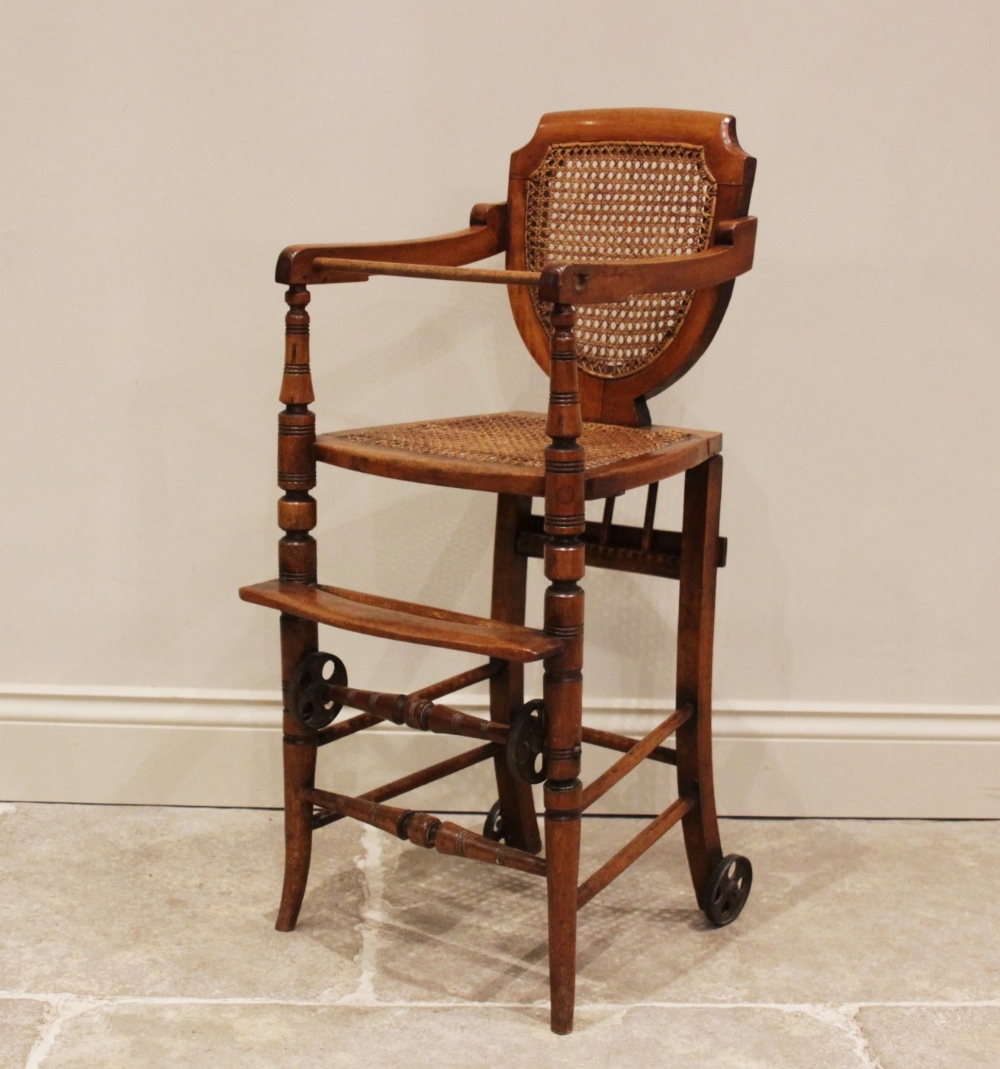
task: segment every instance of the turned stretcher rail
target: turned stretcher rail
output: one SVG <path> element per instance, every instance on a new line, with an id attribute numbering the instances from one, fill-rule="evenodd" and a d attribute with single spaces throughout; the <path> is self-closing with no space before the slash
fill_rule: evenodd
<path id="1" fill-rule="evenodd" d="M 432 814 L 383 805 L 370 800 L 341 795 L 314 788 L 304 792 L 304 799 L 315 806 L 361 821 L 428 849 L 433 848 L 440 853 L 503 866 L 543 877 L 547 868 L 546 861 L 527 852 L 496 842 L 451 822 L 443 821 Z"/>
<path id="2" fill-rule="evenodd" d="M 624 755 L 587 786 L 583 791 L 581 804 L 584 811 L 588 808 L 652 753 L 664 739 L 675 732 L 693 713 L 692 707 L 686 706 L 669 715 L 664 721 L 642 738 L 638 740 L 626 751 Z"/>
<path id="3" fill-rule="evenodd" d="M 637 740 L 633 737 L 605 731 L 584 726 L 582 734 L 582 742 L 627 754 L 635 744 Z M 670 765 L 676 765 L 677 761 L 676 751 L 672 748 L 657 745 L 645 758 Z"/>
<path id="4" fill-rule="evenodd" d="M 623 872 L 672 827 L 698 804 L 693 797 L 681 797 L 654 819 L 640 832 L 587 879 L 578 889 L 577 908 L 581 908 Z"/>
<path id="5" fill-rule="evenodd" d="M 482 665 L 419 689 L 411 693 L 408 697 L 432 701 L 438 698 L 455 692 L 496 676 L 503 669 L 503 661 L 491 661 Z M 383 722 L 383 718 L 370 713 L 364 713 L 318 731 L 314 739 L 296 737 L 297 741 L 323 746 L 354 733 Z"/>
<path id="6" fill-rule="evenodd" d="M 488 740 L 502 743 L 507 741 L 509 726 L 470 715 L 446 705 L 437 705 L 417 695 L 383 693 L 357 689 L 347 686 L 330 685 L 325 691 L 328 700 L 369 713 L 381 719 L 417 730 Z"/>
<path id="7" fill-rule="evenodd" d="M 496 756 L 500 751 L 500 747 L 492 743 L 484 745 L 452 757 L 366 792 L 358 797 L 364 801 L 383 802 L 439 780 Z M 343 819 L 344 814 L 328 812 L 313 818 L 313 827 L 321 827 Z"/>

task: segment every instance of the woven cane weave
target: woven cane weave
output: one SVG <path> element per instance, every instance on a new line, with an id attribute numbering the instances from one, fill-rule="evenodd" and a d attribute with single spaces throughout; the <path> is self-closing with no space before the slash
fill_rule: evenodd
<path id="1" fill-rule="evenodd" d="M 552 145 L 528 182 L 525 235 L 527 268 L 538 272 L 549 262 L 603 262 L 705 251 L 712 235 L 717 184 L 708 169 L 701 146 L 657 143 L 594 142 Z M 601 378 L 622 378 L 652 364 L 676 336 L 689 309 L 693 291 L 673 293 L 642 295 L 620 302 L 580 307 L 577 311 L 576 332 L 578 360 L 584 371 Z M 533 294 L 537 314 L 551 335 L 550 307 Z"/>
<path id="2" fill-rule="evenodd" d="M 546 416 L 527 413 L 501 413 L 497 414 L 398 425 L 339 433 L 337 440 L 397 449 L 413 453 L 481 462 L 542 467 L 544 450 L 551 442 L 545 431 Z M 585 448 L 585 466 L 587 470 L 650 453 L 661 447 L 685 441 L 692 436 L 686 431 L 666 427 L 636 428 L 586 422 L 580 442 Z"/>

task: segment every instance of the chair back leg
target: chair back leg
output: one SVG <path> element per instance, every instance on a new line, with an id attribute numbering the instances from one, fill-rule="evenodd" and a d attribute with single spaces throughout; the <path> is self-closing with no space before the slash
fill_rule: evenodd
<path id="1" fill-rule="evenodd" d="M 304 896 L 309 872 L 313 827 L 312 817 L 313 807 L 306 797 L 306 792 L 314 789 L 317 754 L 316 732 L 302 726 L 289 712 L 289 682 L 292 672 L 303 656 L 318 649 L 318 629 L 315 624 L 282 613 L 281 620 L 282 677 L 285 698 L 283 758 L 284 776 L 285 858 L 284 880 L 276 928 L 280 931 L 288 932 L 294 929 Z"/>
<path id="2" fill-rule="evenodd" d="M 691 876 L 699 906 L 705 909 L 705 892 L 711 873 L 722 857 L 714 792 L 712 758 L 712 677 L 715 600 L 722 476 L 722 457 L 718 455 L 685 473 L 679 597 L 677 676 L 677 709 L 690 705 L 695 712 L 676 732 L 678 790 L 681 797 L 692 797 L 699 803 L 683 817 L 683 832 Z"/>
<path id="3" fill-rule="evenodd" d="M 516 552 L 516 541 L 519 519 L 531 511 L 531 498 L 505 494 L 498 495 L 494 547 L 491 615 L 494 620 L 523 625 L 525 620 L 527 557 Z M 494 759 L 503 838 L 507 844 L 537 854 L 542 846 L 535 810 L 532 786 L 510 773 L 505 754 L 500 753 Z M 490 680 L 490 715 L 492 721 L 509 725 L 524 701 L 523 664 L 504 662 L 498 674 Z"/>

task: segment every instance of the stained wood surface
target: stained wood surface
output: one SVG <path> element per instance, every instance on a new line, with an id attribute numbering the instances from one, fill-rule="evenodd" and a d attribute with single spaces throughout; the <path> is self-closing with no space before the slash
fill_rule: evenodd
<path id="1" fill-rule="evenodd" d="M 579 539 L 584 530 L 585 451 L 579 440 L 583 431 L 574 333 L 575 313 L 569 305 L 557 304 L 552 311 L 553 334 L 550 357 L 550 384 L 546 431 L 552 442 L 545 450 L 545 494 L 544 529 L 548 539 L 544 556 L 544 571 L 549 583 L 544 595 L 545 632 L 562 640 L 561 649 L 544 661 L 543 694 L 546 722 L 544 748 L 548 775 L 544 787 L 551 1015 L 551 1029 L 558 1034 L 569 1034 L 574 1024 L 577 919 L 576 886 L 578 878 L 581 830 L 581 784 L 584 594 L 579 584 L 585 573 L 584 547 Z"/>
<path id="2" fill-rule="evenodd" d="M 542 277 L 540 272 L 482 269 L 463 267 L 442 267 L 409 263 L 397 263 L 360 259 L 318 257 L 313 260 L 314 270 L 351 275 L 350 281 L 362 281 L 373 275 L 416 278 L 434 280 L 529 286 L 539 286 Z"/>
<path id="3" fill-rule="evenodd" d="M 309 293 L 303 286 L 293 285 L 285 292 L 286 303 L 283 374 L 279 399 L 284 407 L 278 417 L 278 484 L 283 493 L 278 505 L 278 525 L 283 533 L 278 546 L 279 578 L 293 590 L 316 581 L 316 543 L 310 532 L 316 525 L 316 504 L 309 491 L 315 486 L 315 417 L 308 407 L 314 398 L 310 367 Z M 314 732 L 302 726 L 285 705 L 283 712 L 283 743 L 285 850 L 284 880 L 276 927 L 280 932 L 293 930 L 305 893 L 311 857 L 312 808 L 304 794 L 314 786 L 317 752 Z M 283 693 L 287 695 L 291 677 L 302 657 L 317 650 L 318 630 L 315 622 L 283 614 L 280 619 L 281 671 Z"/>
<path id="4" fill-rule="evenodd" d="M 643 549 L 644 528 L 602 522 L 588 522 L 580 540 L 584 541 L 587 567 L 596 567 L 676 579 L 680 577 L 680 533 L 654 530 L 650 532 L 648 545 Z M 526 516 L 517 537 L 518 553 L 538 559 L 543 556 L 545 541 L 542 516 Z M 726 539 L 720 537 L 718 550 L 719 568 L 725 564 Z"/>
<path id="5" fill-rule="evenodd" d="M 502 494 L 497 497 L 490 615 L 494 620 L 524 626 L 526 603 L 527 558 L 517 551 L 516 540 L 519 527 L 532 508 L 530 498 Z M 532 786 L 513 774 L 508 765 L 505 752 L 495 757 L 494 766 L 504 839 L 508 844 L 535 854 L 542 848 Z M 514 662 L 501 662 L 497 674 L 490 680 L 490 718 L 496 723 L 508 725 L 524 703 L 524 665 Z"/>
<path id="6" fill-rule="evenodd" d="M 589 727 L 584 725 L 582 735 L 582 742 L 624 753 L 628 753 L 635 744 L 636 739 L 632 737 Z M 670 747 L 658 746 L 646 755 L 646 759 L 672 765 L 676 765 L 676 751 Z"/>
<path id="7" fill-rule="evenodd" d="M 578 889 L 577 908 L 581 908 L 623 872 L 671 828 L 686 815 L 697 808 L 698 802 L 690 797 L 681 797 L 659 815 L 583 883 Z"/>
<path id="8" fill-rule="evenodd" d="M 468 714 L 449 706 L 439 705 L 424 698 L 402 694 L 369 691 L 345 686 L 332 685 L 326 692 L 327 699 L 348 707 L 368 711 L 384 720 L 417 730 L 504 742 L 509 734 L 508 726 Z"/>
<path id="9" fill-rule="evenodd" d="M 488 461 L 413 451 L 397 447 L 350 440 L 351 430 L 318 434 L 315 450 L 317 460 L 359 472 L 426 484 L 529 497 L 543 497 L 545 493 L 544 455 L 540 449 L 537 463 L 529 465 L 502 460 Z M 696 465 L 721 451 L 722 436 L 719 432 L 685 429 L 690 438 L 676 443 L 660 445 L 639 456 L 588 469 L 584 478 L 584 496 L 589 500 L 605 497 L 669 477 Z M 395 424 L 369 429 L 391 432 Z M 535 415 L 517 411 L 514 415 Z"/>
<path id="10" fill-rule="evenodd" d="M 645 736 L 634 743 L 624 755 L 583 789 L 581 809 L 586 810 L 654 751 L 660 744 L 692 715 L 693 710 L 689 708 L 675 711 Z"/>
<path id="11" fill-rule="evenodd" d="M 374 636 L 464 651 L 523 663 L 542 659 L 560 648 L 560 641 L 537 630 L 421 605 L 330 587 L 288 583 L 273 580 L 240 589 L 242 600 L 269 607 L 299 618 Z"/>
<path id="12" fill-rule="evenodd" d="M 378 261 L 373 259 L 319 256 L 313 259 L 313 271 L 338 273 L 351 276 L 350 281 L 361 281 L 375 275 L 539 287 L 544 300 L 569 302 L 579 305 L 621 301 L 638 294 L 671 292 L 716 286 L 749 271 L 752 266 L 757 219 L 750 217 L 724 223 L 719 235 L 729 237 L 732 245 L 722 245 L 697 254 L 598 263 L 582 262 L 558 263 L 547 266 L 542 272 L 441 266 Z"/>
<path id="13" fill-rule="evenodd" d="M 716 810 L 712 750 L 712 687 L 717 554 L 723 467 L 723 457 L 717 457 L 685 474 L 682 543 L 682 570 L 680 579 L 677 642 L 677 707 L 691 706 L 695 714 L 676 732 L 678 794 L 698 799 L 699 805 L 684 816 L 683 827 L 687 855 L 694 891 L 702 908 L 710 873 L 723 856 Z"/>
<path id="14" fill-rule="evenodd" d="M 366 709 L 363 714 L 316 732 L 284 714 L 286 867 L 278 928 L 293 928 L 306 886 L 313 828 L 348 815 L 438 852 L 499 864 L 547 877 L 552 1030 L 565 1034 L 573 1027 L 577 911 L 676 823 L 682 820 L 692 881 L 702 905 L 708 876 L 721 854 L 714 799 L 711 747 L 711 688 L 715 577 L 726 551 L 718 532 L 721 485 L 721 434 L 703 431 L 637 452 L 618 446 L 629 435 L 617 428 L 615 451 L 602 452 L 594 431 L 589 446 L 600 460 L 588 466 L 585 422 L 648 427 L 647 400 L 679 378 L 706 349 L 724 315 L 736 277 L 751 267 L 757 221 L 747 216 L 756 163 L 739 146 L 732 116 L 640 108 L 546 114 L 529 144 L 512 155 L 507 204 L 477 204 L 467 229 L 414 241 L 289 246 L 280 256 L 275 277 L 289 286 L 279 432 L 279 579 L 241 589 L 243 599 L 279 610 L 284 692 L 301 657 L 316 650 L 318 623 L 376 636 L 477 653 L 491 662 L 404 696 L 335 687 L 346 704 Z M 530 352 L 550 377 L 544 447 L 521 427 L 523 451 L 492 448 L 481 455 L 466 443 L 426 449 L 378 445 L 350 440 L 351 431 L 315 436 L 306 284 L 363 281 L 376 274 L 506 284 L 516 323 Z M 319 584 L 316 570 L 315 464 L 318 460 L 372 475 L 499 493 L 490 619 Z M 527 190 L 550 147 L 615 142 L 577 155 L 617 152 L 626 144 L 628 159 L 659 159 L 661 168 L 682 157 L 701 183 L 690 253 L 625 259 L 609 248 L 605 260 L 552 263 L 543 270 L 527 270 Z M 677 711 L 641 740 L 582 727 L 584 594 L 580 584 L 587 564 L 679 579 Z M 355 798 L 315 788 L 316 749 L 383 719 L 491 740 L 487 745 L 408 774 Z M 646 759 L 677 764 L 679 798 L 578 887 L 582 810 Z M 667 339 L 648 365 L 627 348 L 617 364 L 581 366 L 576 357 L 574 304 L 604 306 L 653 293 L 682 294 L 678 331 L 649 327 L 653 337 Z M 507 845 L 431 815 L 385 805 L 387 799 L 494 757 Z M 502 758 L 502 742 L 523 700 L 523 663 L 544 660 L 546 858 L 535 857 L 539 842 L 531 789 L 513 777 Z M 679 534 L 654 530 L 655 490 L 651 491 L 641 529 L 613 523 L 614 496 L 685 471 L 684 529 Z M 526 558 L 543 556 L 547 581 L 543 632 L 524 626 Z M 438 696 L 487 678 L 491 689 L 489 722 L 432 703 Z M 584 790 L 580 780 L 583 741 L 623 752 L 623 756 Z M 627 345 L 590 310 L 585 344 Z M 610 497 L 601 524 L 586 523 L 584 501 Z M 507 252 L 506 271 L 467 266 L 501 251 Z M 645 205 L 666 203 L 665 185 L 639 187 Z M 497 423 L 475 430 L 487 442 L 499 437 Z M 530 516 L 530 498 L 544 497 L 544 516 Z M 548 254 L 549 244 L 534 241 L 531 264 Z M 677 750 L 659 745 L 674 730 Z"/>
<path id="15" fill-rule="evenodd" d="M 535 875 L 546 876 L 547 866 L 545 859 L 503 844 L 492 841 L 477 833 L 431 814 L 392 807 L 363 798 L 358 798 L 318 789 L 306 791 L 306 799 L 312 804 L 338 814 L 351 817 L 428 849 L 432 848 L 443 854 L 504 866 Z"/>
<path id="16" fill-rule="evenodd" d="M 544 269 L 539 286 L 542 300 L 571 302 L 575 305 L 597 304 L 625 300 L 634 295 L 696 290 L 717 286 L 749 271 L 752 267 L 757 224 L 756 217 L 727 222 L 722 232 L 732 241 L 732 245 L 720 245 L 702 252 L 661 258 L 597 263 L 554 264 Z"/>
<path id="17" fill-rule="evenodd" d="M 643 142 L 672 141 L 705 146 L 707 164 L 720 185 L 745 185 L 747 169 L 753 166 L 753 160 L 740 147 L 736 133 L 736 121 L 732 116 L 720 113 L 675 109 L 643 108 L 612 108 L 547 113 L 542 116 L 532 140 L 511 156 L 511 177 L 524 180 L 535 170 L 551 144 L 596 141 L 630 141 Z"/>
<path id="18" fill-rule="evenodd" d="M 360 797 L 379 802 L 394 798 L 473 766 L 495 756 L 499 749 L 496 744 L 488 743 L 409 774 L 382 786 L 365 793 Z"/>
<path id="19" fill-rule="evenodd" d="M 605 109 L 544 114 L 530 142 L 512 155 L 509 175 L 506 267 L 523 271 L 527 266 L 526 219 L 528 181 L 552 145 L 598 142 L 669 143 L 703 148 L 706 165 L 717 185 L 712 245 L 731 241 L 726 226 L 747 216 L 755 172 L 755 162 L 738 144 L 735 118 L 724 114 L 666 109 Z M 606 379 L 581 370 L 580 392 L 584 419 L 633 425 L 649 425 L 648 400 L 680 378 L 704 352 L 722 322 L 734 284 L 729 280 L 697 290 L 680 331 L 652 364 L 622 379 Z M 549 365 L 549 338 L 529 291 L 523 288 L 507 289 L 516 324 L 533 358 L 547 372 Z M 563 290 L 563 299 L 573 301 Z"/>
<path id="20" fill-rule="evenodd" d="M 381 786 L 368 791 L 359 796 L 361 800 L 382 802 L 392 799 L 476 765 L 495 756 L 502 748 L 492 743 L 488 743 L 399 778 Z M 313 827 L 321 827 L 335 822 L 345 817 L 343 813 L 326 814 L 313 818 Z"/>
<path id="21" fill-rule="evenodd" d="M 309 244 L 289 246 L 280 254 L 275 272 L 276 281 L 286 284 L 315 284 L 350 280 L 344 278 L 342 272 L 313 266 L 317 258 L 353 258 L 396 263 L 455 266 L 471 263 L 494 255 L 506 248 L 506 204 L 483 204 L 473 207 L 470 227 L 443 235 L 412 240 L 348 244 Z"/>

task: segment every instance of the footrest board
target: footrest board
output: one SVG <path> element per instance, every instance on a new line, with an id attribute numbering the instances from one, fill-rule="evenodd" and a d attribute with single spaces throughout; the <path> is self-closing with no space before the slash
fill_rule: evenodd
<path id="1" fill-rule="evenodd" d="M 240 589 L 240 597 L 245 601 L 266 606 L 300 618 L 364 634 L 414 643 L 464 651 L 518 663 L 532 662 L 549 656 L 561 649 L 562 641 L 539 630 L 437 608 L 334 587 L 272 580 Z"/>

